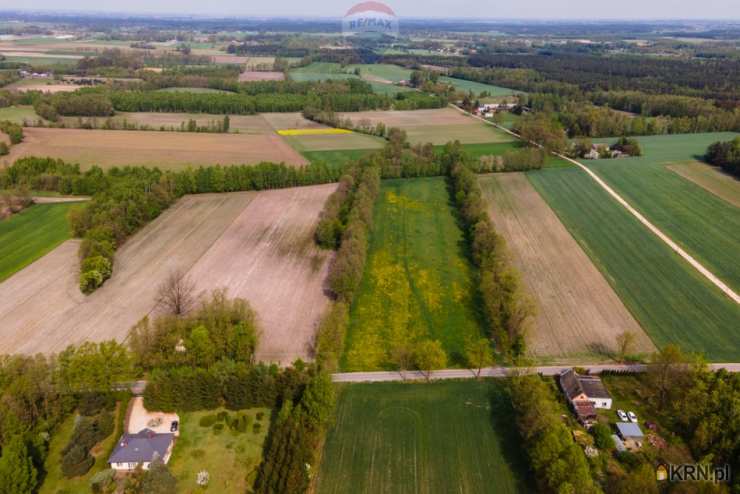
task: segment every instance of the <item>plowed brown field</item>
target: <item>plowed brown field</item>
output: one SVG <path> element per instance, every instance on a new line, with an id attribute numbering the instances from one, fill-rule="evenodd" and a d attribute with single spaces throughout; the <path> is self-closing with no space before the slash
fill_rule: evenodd
<path id="1" fill-rule="evenodd" d="M 311 235 L 321 207 L 336 185 L 327 185 L 259 192 L 186 196 L 127 242 L 118 253 L 113 277 L 99 290 L 88 296 L 82 295 L 78 288 L 77 241 L 68 241 L 46 256 L 0 284 L 0 353 L 42 353 L 58 352 L 70 344 L 111 339 L 123 341 L 134 324 L 155 310 L 157 287 L 174 268 L 186 271 L 196 283 L 200 294 L 215 288 L 226 288 L 229 295 L 247 298 L 257 313 L 263 333 L 257 353 L 261 359 L 288 363 L 299 357 L 309 358 L 316 325 L 328 301 L 322 288 L 330 256 L 313 245 Z"/>
<path id="2" fill-rule="evenodd" d="M 490 215 L 497 229 L 506 239 L 515 264 L 522 274 L 525 285 L 538 307 L 538 315 L 528 343 L 531 350 L 537 357 L 572 357 L 585 355 L 606 357 L 616 349 L 616 336 L 629 329 L 638 335 L 634 352 L 646 352 L 654 350 L 653 344 L 598 270 L 532 186 L 524 174 L 508 173 L 481 177 L 480 182 L 488 203 Z"/>
<path id="3" fill-rule="evenodd" d="M 12 147 L 10 154 L 3 159 L 7 164 L 23 156 L 48 156 L 79 164 L 84 168 L 96 165 L 106 168 L 115 166 L 136 165 L 156 166 L 168 169 L 177 169 L 192 165 L 225 165 L 250 164 L 264 161 L 281 162 L 299 166 L 308 162 L 278 135 L 267 133 L 259 135 L 134 131 L 35 128 L 26 128 L 24 142 Z"/>

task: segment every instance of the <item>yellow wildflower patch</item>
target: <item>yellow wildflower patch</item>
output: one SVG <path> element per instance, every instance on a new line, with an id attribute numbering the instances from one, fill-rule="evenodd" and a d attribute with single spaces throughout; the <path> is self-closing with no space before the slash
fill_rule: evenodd
<path id="1" fill-rule="evenodd" d="M 324 135 L 352 134 L 352 131 L 346 129 L 330 128 L 306 128 L 304 129 L 286 129 L 278 130 L 277 133 L 282 136 L 301 136 Z"/>

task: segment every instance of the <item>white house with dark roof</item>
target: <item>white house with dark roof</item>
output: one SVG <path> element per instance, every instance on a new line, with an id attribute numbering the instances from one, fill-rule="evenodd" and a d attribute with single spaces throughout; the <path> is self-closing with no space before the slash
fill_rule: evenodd
<path id="1" fill-rule="evenodd" d="M 601 380 L 598 376 L 582 375 L 577 374 L 573 369 L 567 369 L 562 372 L 559 377 L 560 386 L 573 406 L 587 402 L 590 402 L 594 408 L 611 409 L 612 405 L 612 399 Z"/>
<path id="2" fill-rule="evenodd" d="M 159 459 L 165 464 L 169 461 L 173 448 L 175 435 L 171 433 L 157 433 L 147 428 L 134 434 L 124 433 L 118 442 L 108 461 L 112 469 L 122 471 L 132 471 L 141 465 L 144 470 L 148 470 L 154 460 Z"/>

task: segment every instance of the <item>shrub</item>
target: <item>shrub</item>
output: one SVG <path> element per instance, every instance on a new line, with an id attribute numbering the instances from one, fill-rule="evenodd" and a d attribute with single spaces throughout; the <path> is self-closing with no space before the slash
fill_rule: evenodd
<path id="1" fill-rule="evenodd" d="M 0 142 L 0 156 L 4 156 L 8 154 L 9 154 L 9 148 L 6 142 Z"/>
<path id="2" fill-rule="evenodd" d="M 598 423 L 591 427 L 590 432 L 594 438 L 594 442 L 597 448 L 607 451 L 614 449 L 614 443 L 611 436 L 611 431 L 608 425 L 602 423 Z"/>
<path id="3" fill-rule="evenodd" d="M 258 434 L 261 430 L 261 423 L 254 423 L 253 426 L 253 432 L 254 434 Z"/>
<path id="4" fill-rule="evenodd" d="M 82 444 L 75 444 L 66 452 L 62 458 L 61 470 L 64 476 L 68 478 L 78 477 L 87 473 L 94 464 L 95 460 L 88 452 Z"/>
<path id="5" fill-rule="evenodd" d="M 217 414 L 217 419 L 219 422 L 228 421 L 229 417 L 229 416 L 228 412 L 224 411 L 222 411 Z"/>
<path id="6" fill-rule="evenodd" d="M 104 280 L 103 276 L 100 272 L 96 271 L 87 271 L 80 273 L 80 284 L 79 282 L 80 290 L 85 294 L 90 294 L 103 284 Z"/>
<path id="7" fill-rule="evenodd" d="M 105 469 L 95 474 L 90 480 L 89 484 L 91 489 L 94 494 L 101 494 L 106 491 L 108 487 L 113 483 L 116 471 L 112 469 Z"/>
<path id="8" fill-rule="evenodd" d="M 223 432 L 224 428 L 224 424 L 220 422 L 218 422 L 213 425 L 213 432 L 216 436 L 217 435 Z"/>
<path id="9" fill-rule="evenodd" d="M 264 412 L 258 412 L 256 415 L 256 419 L 257 421 L 261 421 L 264 417 Z"/>
<path id="10" fill-rule="evenodd" d="M 109 393 L 100 393 L 93 392 L 89 393 L 85 393 L 80 396 L 78 404 L 78 410 L 81 415 L 88 417 L 95 416 L 103 411 L 112 409 L 115 405 L 115 397 Z"/>

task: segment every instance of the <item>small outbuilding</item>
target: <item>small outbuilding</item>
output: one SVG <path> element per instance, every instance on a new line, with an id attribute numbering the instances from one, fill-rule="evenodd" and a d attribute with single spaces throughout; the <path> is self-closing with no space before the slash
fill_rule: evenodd
<path id="1" fill-rule="evenodd" d="M 617 422 L 616 427 L 617 425 L 618 434 L 627 449 L 633 451 L 638 450 L 642 447 L 645 437 L 638 424 L 630 422 Z"/>

